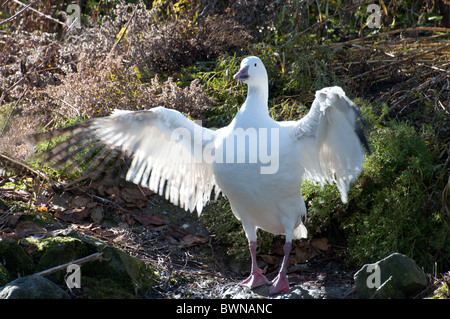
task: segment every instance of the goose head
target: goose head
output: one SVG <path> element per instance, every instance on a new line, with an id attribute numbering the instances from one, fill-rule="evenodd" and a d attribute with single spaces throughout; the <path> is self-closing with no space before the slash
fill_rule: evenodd
<path id="1" fill-rule="evenodd" d="M 268 77 L 267 72 L 263 63 L 258 57 L 250 56 L 243 59 L 241 63 L 239 72 L 234 75 L 234 79 L 242 82 L 248 85 L 249 89 L 252 88 L 256 89 L 259 91 L 268 92 Z"/>

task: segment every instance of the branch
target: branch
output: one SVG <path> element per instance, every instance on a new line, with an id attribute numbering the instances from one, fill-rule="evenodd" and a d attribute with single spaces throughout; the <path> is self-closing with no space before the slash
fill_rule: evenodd
<path id="1" fill-rule="evenodd" d="M 98 260 L 102 261 L 107 259 L 103 258 L 102 253 L 97 252 L 88 256 L 79 259 L 48 269 L 35 274 L 36 275 L 45 276 L 58 271 L 66 269 L 69 265 L 74 264 L 81 265 L 79 264 L 85 263 L 91 261 Z"/>
<path id="2" fill-rule="evenodd" d="M 119 38 L 117 42 L 115 42 L 113 46 L 108 55 L 111 55 L 115 49 L 117 45 L 122 39 L 125 35 L 129 26 L 135 15 L 138 8 L 138 6 L 137 4 L 132 15 L 130 19 L 127 23 L 124 29 L 124 30 Z"/>
<path id="3" fill-rule="evenodd" d="M 50 178 L 45 174 L 41 172 L 35 170 L 26 164 L 14 159 L 7 156 L 3 154 L 0 154 L 0 160 L 5 160 L 17 166 L 19 166 L 36 175 L 42 178 L 48 182 L 50 183 L 52 182 Z"/>
<path id="4" fill-rule="evenodd" d="M 54 18 L 39 11 L 33 8 L 30 8 L 30 10 L 48 19 L 60 24 L 64 26 L 66 26 L 66 24 Z M 13 0 L 14 3 L 24 6 L 26 5 L 17 0 Z"/>
<path id="5" fill-rule="evenodd" d="M 28 5 L 23 9 L 11 17 L 1 22 L 0 21 L 0 26 L 9 22 L 16 18 L 16 17 L 33 5 L 39 0 L 36 0 L 34 1 L 30 4 Z"/>
<path id="6" fill-rule="evenodd" d="M 450 33 L 450 28 L 436 27 L 415 27 L 409 28 L 399 29 L 393 30 L 367 36 L 346 41 L 345 42 L 333 43 L 322 45 L 322 47 L 336 48 L 338 47 L 350 45 L 355 43 L 362 42 L 369 40 L 373 38 L 379 38 L 397 33 L 408 32 L 430 31 L 435 32 Z"/>

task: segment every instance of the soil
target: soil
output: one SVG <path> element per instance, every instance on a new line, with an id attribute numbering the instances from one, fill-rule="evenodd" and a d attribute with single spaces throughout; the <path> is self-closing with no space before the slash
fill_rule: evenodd
<path id="1" fill-rule="evenodd" d="M 135 225 L 122 228 L 127 234 L 128 242 L 117 245 L 132 256 L 137 256 L 151 266 L 160 270 L 162 280 L 153 292 L 146 296 L 150 298 L 230 298 L 235 299 L 268 298 L 317 299 L 332 299 L 355 298 L 353 275 L 356 270 L 348 270 L 345 265 L 344 257 L 336 253 L 331 245 L 326 251 L 320 251 L 311 258 L 303 263 L 292 263 L 288 269 L 288 276 L 291 286 L 289 291 L 281 295 L 269 296 L 269 285 L 251 289 L 241 286 L 237 283 L 246 278 L 250 267 L 250 260 L 241 262 L 233 260 L 227 254 L 227 247 L 221 245 L 205 230 L 200 218 L 175 207 L 176 219 L 171 219 L 170 225 L 154 226 Z M 276 276 L 282 256 L 273 256 L 279 263 L 269 264 L 260 259 L 260 266 L 270 280 Z M 191 235 L 196 236 L 203 240 L 190 242 Z M 188 235 L 183 236 L 179 231 L 184 229 Z M 300 242 L 296 245 L 302 246 Z"/>
<path id="2" fill-rule="evenodd" d="M 206 230 L 201 217 L 185 211 L 166 202 L 163 198 L 132 185 L 119 188 L 115 186 L 106 187 L 102 184 L 90 183 L 84 186 L 66 185 L 59 189 L 48 187 L 36 193 L 37 213 L 16 212 L 12 213 L 7 205 L 1 210 L 0 223 L 0 237 L 18 239 L 30 236 L 43 237 L 61 229 L 70 228 L 82 233 L 96 237 L 142 260 L 158 273 L 159 282 L 141 298 L 184 298 L 296 298 L 308 299 L 337 298 L 354 298 L 353 275 L 355 271 L 346 269 L 343 257 L 324 239 L 313 239 L 294 242 L 288 274 L 292 289 L 283 295 L 269 296 L 269 286 L 264 286 L 251 290 L 237 284 L 246 277 L 250 268 L 250 260 L 236 260 L 227 254 L 227 248 Z M 276 276 L 282 257 L 278 251 L 282 250 L 281 246 L 273 248 L 271 253 L 265 253 L 259 256 L 260 266 L 270 281 Z M 10 195 L 17 201 L 29 202 L 30 194 L 25 191 L 11 191 Z M 7 204 L 8 200 L 6 192 L 2 196 Z"/>

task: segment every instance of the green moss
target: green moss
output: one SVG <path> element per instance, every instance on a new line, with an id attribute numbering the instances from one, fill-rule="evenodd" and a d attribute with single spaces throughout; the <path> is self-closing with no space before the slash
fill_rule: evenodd
<path id="1" fill-rule="evenodd" d="M 13 278 L 17 277 L 31 274 L 34 270 L 33 260 L 25 251 L 15 240 L 9 239 L 0 240 L 0 261 Z"/>
<path id="2" fill-rule="evenodd" d="M 49 237 L 42 239 L 38 239 L 30 237 L 23 240 L 29 245 L 35 245 L 35 250 L 32 254 L 36 264 L 36 272 L 42 271 L 57 266 L 61 265 L 86 256 L 95 252 L 91 249 L 80 240 L 76 238 L 59 236 Z M 61 271 L 49 275 L 49 278 L 58 283 L 64 283 L 65 271 Z"/>
<path id="3" fill-rule="evenodd" d="M 8 283 L 10 280 L 11 279 L 9 273 L 5 267 L 0 262 L 0 287 L 1 287 Z"/>
<path id="4" fill-rule="evenodd" d="M 348 262 L 358 265 L 375 261 L 394 252 L 399 252 L 409 256 L 427 271 L 433 270 L 433 256 L 437 251 L 443 256 L 449 256 L 450 239 L 448 235 L 449 229 L 440 201 L 440 192 L 429 191 L 439 183 L 437 179 L 442 173 L 442 169 L 435 165 L 436 156 L 427 146 L 426 140 L 410 125 L 403 123 L 389 122 L 387 126 L 381 126 L 373 111 L 362 108 L 372 129 L 369 138 L 373 154 L 366 158 L 362 175 L 351 188 L 348 204 L 341 204 L 335 186 L 326 185 L 323 189 L 306 183 L 302 189 L 309 211 L 310 228 L 317 232 L 325 232 L 327 237 L 337 233 L 344 239 L 348 248 Z M 438 267 L 446 268 L 444 257 Z"/>
<path id="5" fill-rule="evenodd" d="M 432 296 L 427 298 L 428 299 L 450 299 L 450 290 L 448 282 L 444 282 L 439 288 L 434 291 Z"/>
<path id="6" fill-rule="evenodd" d="M 109 278 L 105 278 L 101 279 L 89 277 L 82 276 L 81 279 L 83 295 L 84 298 L 101 299 L 133 299 L 137 297 L 130 291 L 129 287 L 125 287 L 119 283 Z"/>

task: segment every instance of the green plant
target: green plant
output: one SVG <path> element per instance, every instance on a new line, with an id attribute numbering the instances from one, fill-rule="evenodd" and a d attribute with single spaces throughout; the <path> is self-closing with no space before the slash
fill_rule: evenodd
<path id="1" fill-rule="evenodd" d="M 450 246 L 449 229 L 440 201 L 440 193 L 432 191 L 436 184 L 436 179 L 443 171 L 434 164 L 436 160 L 428 149 L 425 141 L 412 127 L 404 123 L 391 122 L 386 127 L 379 125 L 374 126 L 369 139 L 373 153 L 366 158 L 362 175 L 353 186 L 349 195 L 349 204 L 339 203 L 336 188 L 328 185 L 322 189 L 305 183 L 303 191 L 309 207 L 311 228 L 319 232 L 338 233 L 347 240 L 348 260 L 352 265 L 372 262 L 394 252 L 406 254 L 427 270 L 431 270 L 435 260 L 443 270 L 447 266 Z M 372 113 L 368 118 L 372 124 L 377 123 Z"/>

